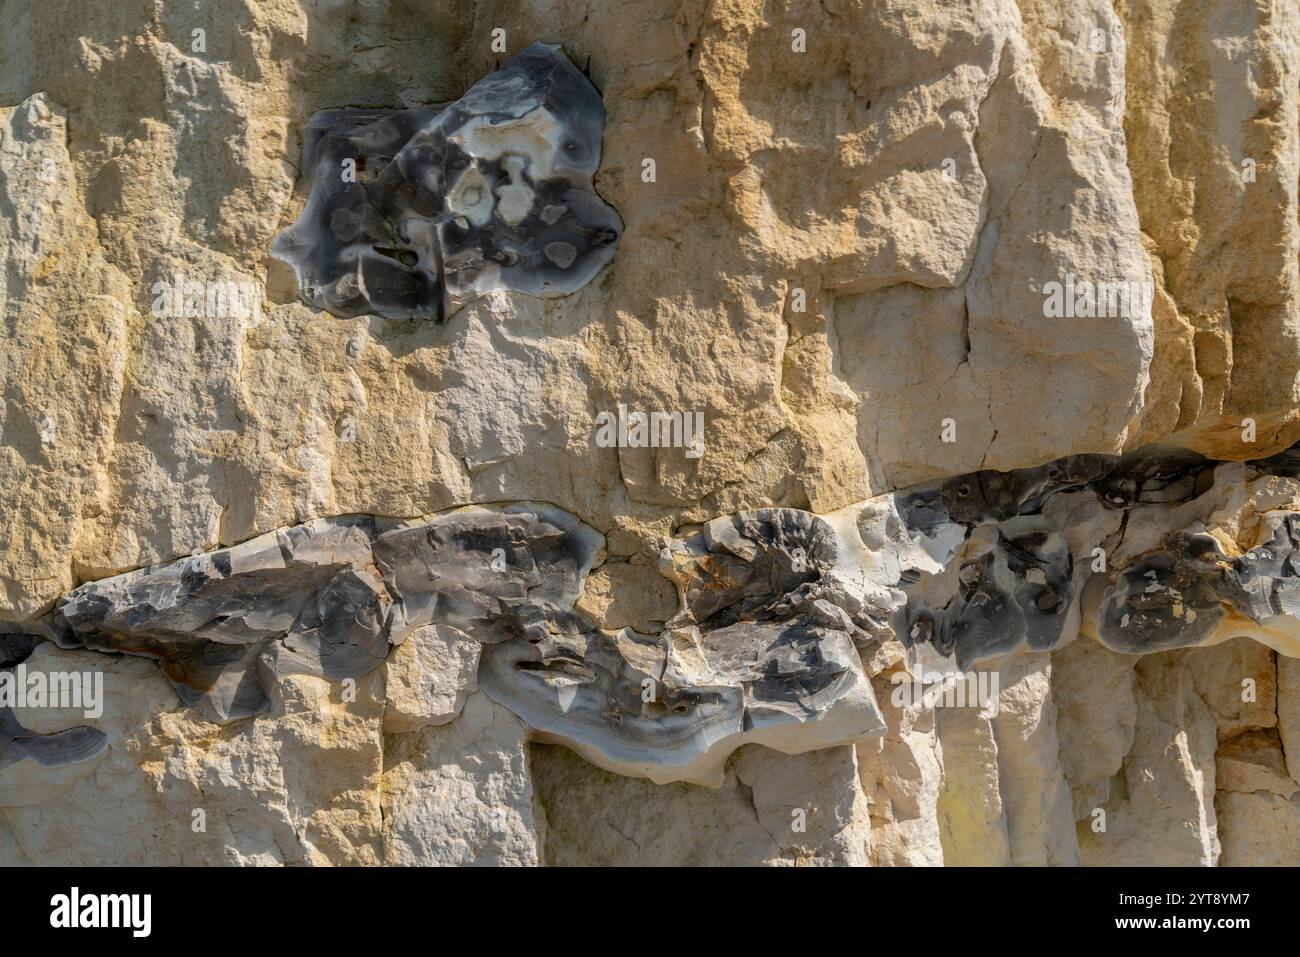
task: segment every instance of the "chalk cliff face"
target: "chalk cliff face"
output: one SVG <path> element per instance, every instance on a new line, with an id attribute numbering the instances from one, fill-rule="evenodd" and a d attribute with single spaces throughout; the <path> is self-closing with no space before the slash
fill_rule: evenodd
<path id="1" fill-rule="evenodd" d="M 686 3 L 296 0 L 207 4 L 14 0 L 0 8 L 0 309 L 0 864 L 1292 864 L 1300 862 L 1300 205 L 1300 10 L 1289 0 L 1197 7 L 1175 0 L 894 0 Z"/>

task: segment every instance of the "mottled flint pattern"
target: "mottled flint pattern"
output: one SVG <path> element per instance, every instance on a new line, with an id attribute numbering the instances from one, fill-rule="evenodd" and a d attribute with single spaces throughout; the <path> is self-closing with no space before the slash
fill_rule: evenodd
<path id="1" fill-rule="evenodd" d="M 591 179 L 598 167 L 605 113 L 599 94 L 556 45 L 534 43 L 496 72 L 479 81 L 461 99 L 441 109 L 321 111 L 313 116 L 304 134 L 303 169 L 312 178 L 312 191 L 300 218 L 273 241 L 272 253 L 294 267 L 304 302 L 342 318 L 376 313 L 388 318 L 445 320 L 456 308 L 494 290 L 511 290 L 541 297 L 568 295 L 580 289 L 611 259 L 622 229 L 618 215 L 596 195 Z"/>
<path id="2" fill-rule="evenodd" d="M 734 747 L 753 741 L 792 752 L 842 743 L 884 729 L 858 651 L 894 636 L 908 646 L 926 645 L 966 669 L 1024 647 L 1047 651 L 1078 633 L 1080 594 L 1091 580 L 1104 583 L 1094 631 L 1109 648 L 1141 654 L 1206 642 L 1222 621 L 1285 622 L 1300 637 L 1300 516 L 1274 511 L 1260 516 L 1265 540 L 1237 555 L 1201 526 L 1168 529 L 1161 544 L 1121 569 L 1099 574 L 1068 545 L 1057 515 L 1165 515 L 1214 489 L 1217 469 L 1227 468 L 1251 477 L 1300 477 L 1300 451 L 1250 463 L 1225 465 L 1182 450 L 1148 449 L 1122 457 L 1081 456 L 1011 473 L 980 472 L 872 499 L 823 517 L 783 507 L 720 517 L 663 544 L 658 569 L 678 586 L 680 610 L 659 634 L 603 630 L 576 606 L 586 578 L 603 559 L 604 537 L 565 511 L 543 503 L 463 509 L 404 523 L 361 516 L 317 520 L 222 550 L 86 584 L 69 593 L 48 617 L 25 628 L 61 645 L 155 657 L 183 700 L 222 723 L 259 713 L 277 675 L 300 673 L 338 679 L 365 675 L 414 629 L 430 622 L 454 627 L 484 644 L 479 685 L 535 728 L 540 739 L 567 744 L 601 766 L 658 780 L 713 780 Z M 84 734 L 33 742 L 7 714 L 0 725 L 0 763 L 19 759 L 18 746 L 45 761 L 84 760 L 97 744 Z M 2 635 L 5 667 L 30 654 L 32 639 Z"/>

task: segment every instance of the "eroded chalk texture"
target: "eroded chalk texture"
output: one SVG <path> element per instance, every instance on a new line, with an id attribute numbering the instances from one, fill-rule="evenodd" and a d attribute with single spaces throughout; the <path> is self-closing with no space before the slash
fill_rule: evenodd
<path id="1" fill-rule="evenodd" d="M 473 86 L 461 99 L 441 109 L 383 110 L 325 110 L 313 116 L 304 135 L 303 168 L 312 178 L 312 191 L 300 218 L 274 240 L 271 252 L 294 267 L 304 302 L 343 318 L 365 315 L 442 321 L 458 307 L 493 290 L 511 290 L 541 297 L 568 295 L 583 287 L 612 256 L 622 228 L 618 215 L 596 195 L 591 179 L 599 164 L 605 113 L 599 93 L 557 46 L 537 42 Z"/>

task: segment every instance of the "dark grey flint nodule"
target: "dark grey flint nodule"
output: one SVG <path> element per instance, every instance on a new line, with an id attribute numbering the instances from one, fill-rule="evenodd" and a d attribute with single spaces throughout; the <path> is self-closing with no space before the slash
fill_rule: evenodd
<path id="1" fill-rule="evenodd" d="M 461 306 L 491 291 L 510 290 L 540 297 L 566 296 L 585 286 L 612 257 L 623 227 L 618 215 L 596 195 L 591 179 L 598 167 L 605 113 L 599 93 L 556 45 L 535 42 L 446 108 L 326 110 L 313 115 L 304 134 L 303 171 L 312 178 L 312 191 L 300 218 L 272 241 L 271 253 L 293 266 L 304 302 L 344 318 L 376 313 L 387 318 L 444 320 Z"/>

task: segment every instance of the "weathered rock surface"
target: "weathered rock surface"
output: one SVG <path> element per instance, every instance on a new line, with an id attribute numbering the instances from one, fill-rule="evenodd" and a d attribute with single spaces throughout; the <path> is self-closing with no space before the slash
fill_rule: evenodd
<path id="1" fill-rule="evenodd" d="M 1300 16 L 1289 2 L 1220 5 L 1192 16 L 1179 0 L 941 0 L 643 5 L 593 1 L 442 0 L 414 5 L 234 1 L 225 11 L 15 0 L 0 7 L 0 621 L 0 668 L 103 675 L 104 710 L 0 705 L 0 863 L 373 863 L 1296 864 L 1300 731 L 1297 523 L 1300 489 Z M 596 416 L 622 407 L 704 415 L 703 448 L 596 443 Z M 966 674 L 998 679 L 974 706 L 949 700 Z"/>
<path id="2" fill-rule="evenodd" d="M 107 738 L 107 752 L 92 772 L 45 802 L 0 806 L 0 817 L 14 836 L 16 860 L 62 865 L 381 864 L 384 844 L 381 808 L 383 688 L 378 680 L 359 681 L 355 701 L 344 702 L 339 686 L 316 677 L 293 675 L 278 683 L 266 713 L 222 727 L 182 704 L 157 667 L 138 657 L 63 650 L 46 641 L 25 664 L 46 671 L 103 672 L 105 699 L 102 716 L 91 718 L 76 709 L 26 708 L 17 713 L 21 723 L 33 731 L 52 735 L 72 726 L 87 725 Z M 123 840 L 122 834 L 149 834 L 148 840 Z"/>
<path id="3" fill-rule="evenodd" d="M 468 695 L 477 690 L 477 673 L 482 646 L 471 637 L 449 626 L 426 625 L 415 629 L 389 656 L 384 665 L 386 698 L 383 729 L 387 733 L 409 732 L 450 722 L 461 713 Z"/>
<path id="4" fill-rule="evenodd" d="M 867 805 L 857 781 L 858 770 L 853 748 L 839 747 L 804 755 L 782 755 L 754 745 L 742 749 L 719 789 L 706 789 L 684 784 L 655 785 L 595 769 L 561 748 L 538 746 L 532 749 L 536 780 L 548 822 L 546 863 L 559 866 L 636 865 L 755 866 L 866 865 L 869 839 Z"/>
<path id="5" fill-rule="evenodd" d="M 385 740 L 382 792 L 384 858 L 386 863 L 404 865 L 533 865 L 541 863 L 547 823 L 536 804 L 526 726 L 512 714 L 480 693 L 467 698 L 463 712 L 453 724 L 398 734 Z"/>

